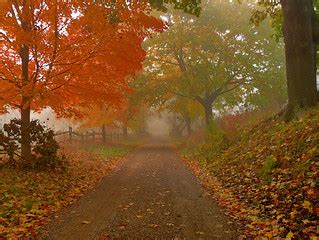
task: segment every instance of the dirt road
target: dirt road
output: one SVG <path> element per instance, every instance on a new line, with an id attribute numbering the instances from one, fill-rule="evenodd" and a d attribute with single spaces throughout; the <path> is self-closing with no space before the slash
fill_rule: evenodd
<path id="1" fill-rule="evenodd" d="M 40 237 L 44 239 L 151 239 L 238 239 L 238 233 L 235 225 L 231 219 L 223 214 L 218 207 L 175 153 L 172 148 L 163 142 L 148 143 L 138 150 L 130 157 L 125 162 L 118 170 L 107 176 L 95 190 L 88 193 L 80 200 L 69 208 L 61 212 L 59 217 L 54 219 L 45 230 L 46 234 Z"/>

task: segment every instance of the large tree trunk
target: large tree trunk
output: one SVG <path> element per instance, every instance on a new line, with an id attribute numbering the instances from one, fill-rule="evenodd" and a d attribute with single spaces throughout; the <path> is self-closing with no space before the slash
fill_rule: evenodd
<path id="1" fill-rule="evenodd" d="M 28 93 L 23 91 L 22 95 L 21 110 L 21 156 L 23 161 L 28 162 L 31 158 L 31 150 L 30 129 L 30 120 L 31 122 L 30 113 L 31 113 L 30 106 L 30 98 L 28 95 Z M 22 85 L 25 86 L 29 83 L 28 71 L 29 67 L 29 48 L 26 46 L 24 44 L 21 48 L 20 53 L 22 64 Z"/>
<path id="2" fill-rule="evenodd" d="M 284 119 L 289 120 L 293 117 L 296 110 L 300 108 L 307 108 L 316 105 L 316 73 L 315 48 L 312 25 L 313 25 L 313 9 L 312 0 L 280 0 L 283 8 L 284 20 L 283 30 L 285 43 L 286 63 L 286 69 L 288 93 L 288 104 Z"/>

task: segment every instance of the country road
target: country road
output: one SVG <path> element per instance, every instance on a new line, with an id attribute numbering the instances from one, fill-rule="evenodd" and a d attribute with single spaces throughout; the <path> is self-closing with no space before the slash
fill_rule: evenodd
<path id="1" fill-rule="evenodd" d="M 238 239 L 239 234 L 233 220 L 223 214 L 217 205 L 206 192 L 170 146 L 163 141 L 157 141 L 145 145 L 134 152 L 123 164 L 119 169 L 109 175 L 92 191 L 86 194 L 76 203 L 61 212 L 59 216 L 54 218 L 39 237 L 41 239 L 149 239 Z"/>

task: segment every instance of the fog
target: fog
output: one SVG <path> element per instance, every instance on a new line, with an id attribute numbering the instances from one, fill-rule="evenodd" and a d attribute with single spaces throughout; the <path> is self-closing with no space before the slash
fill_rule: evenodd
<path id="1" fill-rule="evenodd" d="M 156 136 L 168 136 L 169 134 L 170 128 L 168 123 L 167 114 L 154 114 L 154 115 L 150 117 L 147 123 L 147 130 L 151 135 Z"/>
<path id="2" fill-rule="evenodd" d="M 44 110 L 40 113 L 31 112 L 31 119 L 37 119 L 42 123 L 51 128 L 55 131 L 65 131 L 69 129 L 70 126 L 74 129 L 78 128 L 78 124 L 73 123 L 71 120 L 67 119 L 60 118 L 58 119 L 52 109 L 48 108 Z M 8 123 L 11 119 L 16 118 L 20 118 L 20 114 L 18 110 L 13 110 L 8 113 L 9 114 L 0 115 L 0 130 L 3 126 L 3 124 Z"/>

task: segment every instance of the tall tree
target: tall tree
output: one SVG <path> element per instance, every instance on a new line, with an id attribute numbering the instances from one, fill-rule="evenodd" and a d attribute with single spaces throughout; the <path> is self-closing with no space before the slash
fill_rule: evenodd
<path id="1" fill-rule="evenodd" d="M 284 116 L 286 120 L 291 119 L 297 109 L 315 106 L 319 96 L 316 85 L 316 67 L 315 63 L 319 63 L 319 51 L 316 49 L 319 44 L 319 23 L 318 19 L 319 13 L 319 0 L 276 0 L 272 1 L 257 1 L 264 8 L 254 11 L 253 20 L 258 23 L 269 15 L 273 18 L 273 22 L 272 26 L 277 30 L 277 37 L 283 36 L 286 47 L 286 70 L 288 90 L 288 102 Z M 183 0 L 179 1 L 171 0 L 149 0 L 155 6 L 160 5 L 156 8 L 167 10 L 166 4 L 174 4 L 174 8 L 181 9 L 185 11 L 198 16 L 201 11 L 201 0 Z M 317 61 L 315 59 L 317 54 Z M 283 35 L 281 32 L 283 29 Z M 237 2 L 242 2 L 241 0 Z"/>
<path id="2" fill-rule="evenodd" d="M 201 104 L 205 112 L 205 119 L 207 125 L 212 117 L 212 105 L 215 101 L 224 99 L 228 96 L 236 97 L 240 102 L 244 95 L 254 92 L 254 81 L 261 78 L 262 74 L 271 72 L 275 76 L 282 71 L 282 61 L 271 62 L 271 58 L 276 54 L 276 49 L 281 47 L 271 43 L 275 42 L 269 39 L 269 31 L 261 30 L 249 25 L 250 11 L 249 5 L 229 2 L 212 1 L 203 6 L 200 17 L 196 18 L 182 14 L 170 15 L 166 17 L 171 24 L 168 30 L 155 38 L 150 39 L 146 44 L 148 52 L 146 71 L 150 76 L 150 87 L 158 86 L 157 91 L 163 93 L 166 98 L 170 95 L 188 98 Z M 267 47 L 270 43 L 275 49 L 271 49 Z"/>
<path id="3" fill-rule="evenodd" d="M 151 5 L 146 1 L 133 2 L 117 1 L 65 1 L 27 0 L 23 1 L 9 0 L 1 4 L 0 15 L 0 63 L 0 110 L 5 111 L 9 108 L 17 108 L 21 110 L 22 128 L 22 157 L 26 160 L 30 158 L 31 152 L 29 127 L 31 109 L 38 111 L 46 107 L 52 107 L 59 116 L 70 116 L 79 115 L 78 106 L 102 105 L 106 102 L 116 104 L 120 103 L 123 96 L 129 88 L 126 77 L 134 74 L 141 69 L 145 53 L 141 46 L 142 42 L 151 32 L 159 30 L 163 27 L 162 22 L 149 15 Z"/>
<path id="4" fill-rule="evenodd" d="M 282 36 L 284 37 L 286 57 L 286 69 L 288 92 L 288 103 L 284 113 L 285 120 L 290 120 L 298 109 L 315 106 L 317 102 L 316 68 L 317 62 L 317 49 L 316 47 L 319 43 L 319 24 L 318 20 L 319 0 L 298 0 L 294 1 L 284 0 L 270 2 L 262 2 L 263 9 L 255 11 L 252 19 L 257 24 L 269 15 L 273 18 L 273 27 L 280 31 L 282 25 Z"/>
<path id="5" fill-rule="evenodd" d="M 288 91 L 288 105 L 286 113 L 286 119 L 289 120 L 292 116 L 296 108 L 302 108 L 315 106 L 317 101 L 316 68 L 316 43 L 319 43 L 319 26 L 314 11 L 312 0 L 306 0 L 292 1 L 282 0 L 281 2 L 283 10 L 284 18 L 283 32 L 285 41 L 287 81 Z"/>

